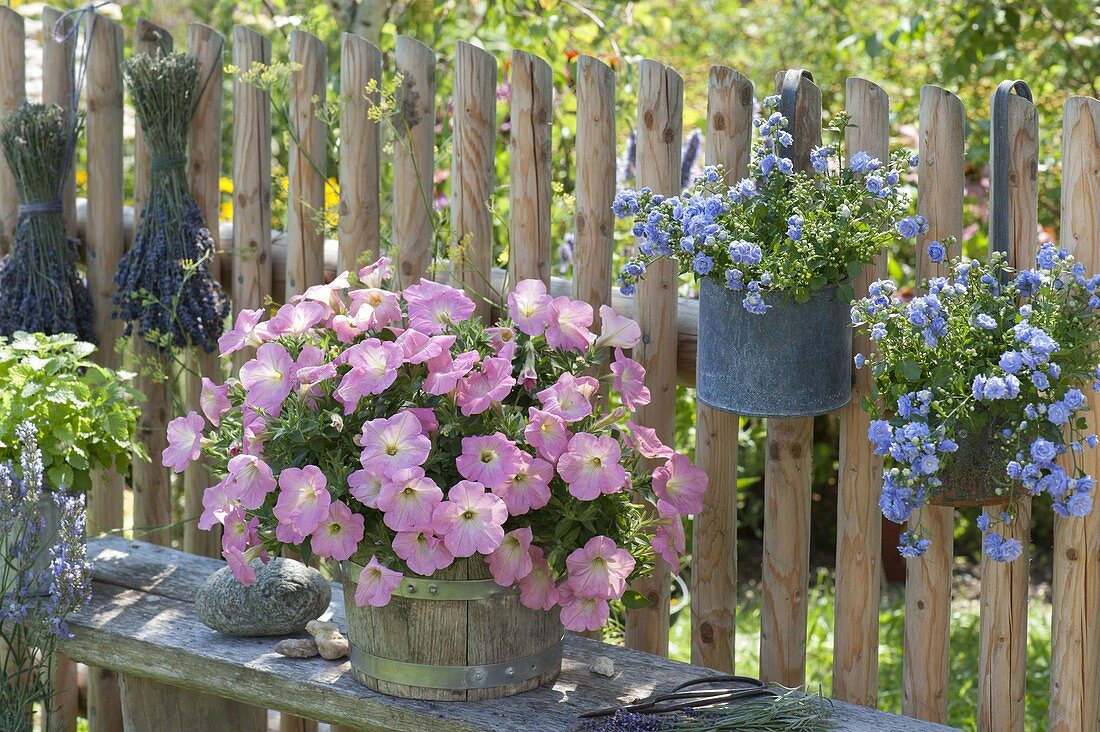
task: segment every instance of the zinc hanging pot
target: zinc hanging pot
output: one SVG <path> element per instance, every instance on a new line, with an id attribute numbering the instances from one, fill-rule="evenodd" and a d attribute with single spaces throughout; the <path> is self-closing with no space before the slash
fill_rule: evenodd
<path id="1" fill-rule="evenodd" d="M 851 399 L 852 369 L 850 303 L 839 297 L 835 285 L 814 292 L 805 304 L 774 294 L 764 297 L 770 308 L 763 314 L 751 314 L 742 305 L 744 292 L 733 292 L 715 278 L 707 277 L 701 279 L 697 368 L 697 399 L 714 408 L 747 416 L 794 418 L 825 414 L 846 405 Z"/>
<path id="2" fill-rule="evenodd" d="M 1005 485 L 1005 465 L 1002 452 L 993 438 L 994 431 L 999 427 L 988 422 L 980 432 L 957 438 L 958 449 L 952 456 L 950 464 L 946 465 L 938 474 L 942 484 L 939 490 L 929 501 L 933 505 L 956 507 L 997 505 L 1007 503 L 1007 494 L 998 494 L 997 489 Z"/>
<path id="3" fill-rule="evenodd" d="M 535 611 L 521 605 L 517 587 L 503 588 L 493 580 L 482 558 L 461 559 L 430 577 L 405 576 L 386 607 L 359 607 L 354 600 L 357 579 L 363 566 L 356 557 L 343 564 L 343 582 L 352 671 L 357 680 L 377 692 L 405 698 L 445 701 L 480 700 L 514 695 L 550 682 L 560 674 L 564 633 L 557 611 Z"/>

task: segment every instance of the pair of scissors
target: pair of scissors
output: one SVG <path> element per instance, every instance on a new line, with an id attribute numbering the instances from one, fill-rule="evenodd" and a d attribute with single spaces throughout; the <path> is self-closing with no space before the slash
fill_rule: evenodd
<path id="1" fill-rule="evenodd" d="M 685 682 L 666 692 L 655 694 L 643 699 L 621 706 L 597 710 L 580 714 L 579 718 L 595 718 L 612 715 L 621 710 L 641 714 L 660 714 L 692 709 L 696 709 L 746 699 L 765 696 L 778 696 L 760 680 L 752 677 L 732 675 L 713 675 Z M 700 688 L 713 684 L 723 684 L 717 688 Z"/>

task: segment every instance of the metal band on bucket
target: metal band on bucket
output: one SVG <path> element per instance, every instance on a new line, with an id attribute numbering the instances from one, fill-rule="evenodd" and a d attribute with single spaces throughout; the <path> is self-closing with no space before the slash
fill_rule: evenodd
<path id="1" fill-rule="evenodd" d="M 442 580 L 427 578 L 403 577 L 393 595 L 406 598 L 428 600 L 482 600 L 517 593 L 513 587 L 502 587 L 492 579 L 474 580 Z M 344 573 L 350 583 L 357 584 L 359 574 L 364 566 L 349 560 L 345 562 Z"/>
<path id="2" fill-rule="evenodd" d="M 457 690 L 486 688 L 524 682 L 560 668 L 564 636 L 558 642 L 534 655 L 519 659 L 492 664 L 465 666 L 443 666 L 412 663 L 387 659 L 372 655 L 353 644 L 350 645 L 350 660 L 353 673 L 359 682 L 369 686 L 372 680 L 382 681 L 409 686 Z"/>

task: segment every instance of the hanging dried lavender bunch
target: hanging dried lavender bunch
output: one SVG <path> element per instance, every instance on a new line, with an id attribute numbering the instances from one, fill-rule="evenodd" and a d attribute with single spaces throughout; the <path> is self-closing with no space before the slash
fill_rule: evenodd
<path id="1" fill-rule="evenodd" d="M 122 68 L 152 158 L 151 186 L 133 246 L 121 259 L 115 276 L 114 317 L 127 320 L 126 334 L 135 333 L 163 349 L 202 346 L 208 353 L 215 348 L 228 314 L 228 302 L 219 284 L 211 278 L 209 264 L 214 252 L 214 240 L 186 183 L 186 148 L 198 75 L 197 62 L 184 54 L 133 56 Z"/>
<path id="2" fill-rule="evenodd" d="M 20 202 L 19 213 L 12 251 L 0 261 L 0 336 L 10 336 L 17 331 L 40 332 L 48 335 L 71 333 L 86 341 L 94 342 L 92 303 L 85 283 L 77 272 L 74 243 L 68 238 L 60 196 L 63 181 L 68 175 L 76 130 L 72 119 L 60 106 L 23 103 L 0 121 L 0 146 L 14 178 Z"/>

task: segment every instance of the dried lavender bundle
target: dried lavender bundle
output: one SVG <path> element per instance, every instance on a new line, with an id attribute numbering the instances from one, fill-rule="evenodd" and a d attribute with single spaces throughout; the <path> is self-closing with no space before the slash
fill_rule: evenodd
<path id="1" fill-rule="evenodd" d="M 126 334 L 134 333 L 162 348 L 200 346 L 210 353 L 216 346 L 228 313 L 228 302 L 219 284 L 211 278 L 209 264 L 214 252 L 214 240 L 198 206 L 189 191 L 186 178 L 186 148 L 199 69 L 195 60 L 183 54 L 152 56 L 143 53 L 128 60 L 122 68 L 151 155 L 152 171 L 150 190 L 133 246 L 121 259 L 115 276 L 114 317 L 127 321 Z"/>
<path id="2" fill-rule="evenodd" d="M 63 179 L 68 173 L 76 132 L 67 113 L 60 106 L 23 103 L 0 121 L 0 146 L 14 178 L 20 202 L 19 213 L 12 251 L 0 261 L 0 336 L 10 336 L 17 331 L 40 332 L 48 335 L 71 333 L 86 341 L 94 342 L 92 303 L 87 287 L 76 267 L 75 247 L 68 237 L 60 197 Z"/>

